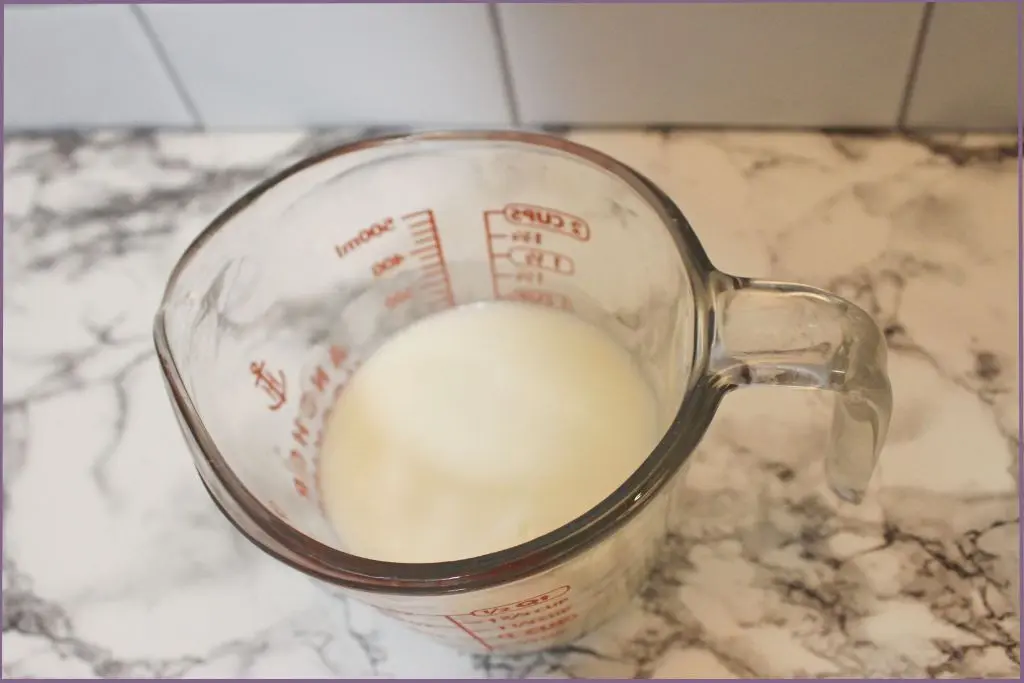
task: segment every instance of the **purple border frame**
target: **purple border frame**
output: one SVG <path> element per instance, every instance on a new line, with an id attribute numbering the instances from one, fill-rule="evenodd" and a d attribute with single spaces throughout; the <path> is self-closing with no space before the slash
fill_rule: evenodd
<path id="1" fill-rule="evenodd" d="M 1024 184 L 1024 81 L 1024 0 L 997 0 L 1003 2 L 1015 2 L 1017 6 L 1017 49 L 1018 67 L 1017 100 L 1018 106 L 1017 143 L 1018 205 L 1017 209 L 1018 251 L 1018 268 L 1024 270 Z M 1024 373 L 1024 334 L 1021 330 L 1021 324 L 1024 319 L 1024 273 L 1019 270 L 1018 285 L 1018 367 Z M 671 4 L 758 4 L 774 1 L 772 0 L 646 0 L 650 3 Z M 4 2 L 4 7 L 11 6 L 100 4 L 81 0 L 66 0 L 58 3 L 28 2 Z M 1018 433 L 1024 433 L 1024 395 L 1019 384 L 1024 380 L 1024 375 L 1018 374 Z M 879 3 L 916 2 L 920 0 L 833 0 L 833 2 Z M 0 151 L 3 143 L 3 87 L 0 79 Z M 282 4 L 271 0 L 257 0 L 251 3 L 240 0 L 223 0 L 225 4 Z M 1018 446 L 1018 474 L 1024 472 L 1024 442 Z M 123 0 L 111 0 L 102 4 L 167 4 L 149 0 L 133 3 Z M 1018 513 L 1024 512 L 1024 494 L 1018 481 Z M 523 3 L 538 4 L 551 3 L 559 0 L 518 0 Z M 439 0 L 446 4 L 473 3 L 477 0 Z M 177 0 L 182 4 L 213 4 L 202 0 Z M 2 511 L 0 507 L 0 549 L 3 544 Z M 1024 557 L 1024 534 L 1019 539 L 1019 551 Z M 789 3 L 821 2 L 821 0 L 785 0 Z M 591 3 L 613 3 L 617 0 L 587 0 Z M 0 292 L 2 292 L 3 265 L 0 261 Z M 994 0 L 954 0 L 959 2 L 990 2 Z M 1018 571 L 1024 583 L 1024 571 L 1020 566 Z M 1024 611 L 1024 600 L 1022 600 L 1018 616 Z M 405 2 L 427 2 L 430 0 L 405 0 Z M 949 679 L 954 680 L 998 680 L 994 679 Z M 628 679 L 595 679 L 609 681 L 616 680 L 623 681 Z M 3 341 L 0 337 L 0 354 L 3 349 Z M 0 211 L 3 207 L 3 199 L 0 195 Z M 0 383 L 4 371 L 0 365 Z M 865 681 L 870 679 L 836 679 Z M 792 679 L 761 679 L 782 681 Z M 89 680 L 85 679 L 56 679 L 61 680 Z M 2 645 L 0 645 L 0 658 L 2 658 Z M 314 4 L 337 4 L 319 2 Z M 315 680 L 311 679 L 289 679 L 294 680 Z M 0 488 L 0 496 L 5 495 Z M 0 18 L 0 27 L 4 19 Z"/>
<path id="2" fill-rule="evenodd" d="M 1007 4 L 1018 0 L 567 0 L 515 0 L 503 4 L 741 4 L 888 4 L 961 3 L 999 2 Z M 102 4 L 106 5 L 155 4 L 289 4 L 280 0 L 221 0 L 214 2 L 207 0 L 176 0 L 162 3 L 158 0 L 142 0 L 136 3 L 129 0 L 105 0 L 98 2 L 91 0 L 65 0 L 61 2 L 49 3 L 38 0 L 28 0 L 20 2 L 3 2 L 3 6 L 62 5 L 79 5 Z M 487 4 L 482 0 L 377 0 L 377 2 L 359 3 L 352 0 L 305 0 L 300 4 Z"/>

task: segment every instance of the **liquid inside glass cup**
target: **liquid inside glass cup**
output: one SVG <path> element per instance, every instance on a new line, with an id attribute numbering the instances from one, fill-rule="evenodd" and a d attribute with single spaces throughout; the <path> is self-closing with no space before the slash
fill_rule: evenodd
<path id="1" fill-rule="evenodd" d="M 623 346 L 603 330 L 570 313 L 533 304 L 505 301 L 459 306 L 417 322 L 385 341 L 347 383 L 327 416 L 318 455 L 318 494 L 339 542 L 351 553 L 380 560 L 423 563 L 467 559 L 521 545 L 567 524 L 601 502 L 638 468 L 661 438 L 657 400 L 640 368 Z"/>
<path id="2" fill-rule="evenodd" d="M 567 643 L 617 614 L 636 592 L 658 553 L 673 496 L 682 494 L 686 462 L 728 390 L 756 383 L 826 389 L 836 396 L 831 448 L 824 456 L 830 484 L 839 497 L 857 503 L 865 490 L 887 430 L 891 401 L 882 334 L 866 314 L 848 302 L 814 288 L 734 277 L 713 269 L 683 215 L 654 184 L 612 158 L 562 139 L 519 132 L 420 133 L 358 142 L 307 159 L 266 181 L 231 206 L 191 245 L 173 272 L 155 326 L 156 342 L 171 401 L 209 494 L 238 529 L 265 552 L 317 579 L 328 591 L 367 602 L 414 629 L 466 651 L 519 653 Z"/>

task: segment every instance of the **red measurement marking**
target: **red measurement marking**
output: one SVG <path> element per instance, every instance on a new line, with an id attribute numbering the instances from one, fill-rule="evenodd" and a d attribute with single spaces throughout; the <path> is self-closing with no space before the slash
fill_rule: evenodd
<path id="1" fill-rule="evenodd" d="M 308 444 L 309 429 L 305 425 L 298 417 L 293 422 L 294 428 L 292 435 L 293 440 L 301 446 L 307 446 Z"/>
<path id="2" fill-rule="evenodd" d="M 387 218 L 379 222 L 375 223 L 368 228 L 362 230 L 353 238 L 343 244 L 335 245 L 335 250 L 339 258 L 342 258 L 361 246 L 376 238 L 393 231 L 394 227 L 394 222 L 392 218 Z"/>
<path id="3" fill-rule="evenodd" d="M 544 281 L 543 273 L 526 271 L 528 272 L 519 272 L 512 276 L 517 282 L 541 286 Z"/>
<path id="4" fill-rule="evenodd" d="M 255 386 L 261 389 L 271 399 L 271 403 L 267 408 L 272 411 L 278 411 L 286 401 L 286 379 L 283 371 L 278 371 L 276 376 L 271 372 L 266 370 L 266 361 L 254 361 L 250 364 L 249 371 L 256 377 Z"/>
<path id="5" fill-rule="evenodd" d="M 573 275 L 575 271 L 575 265 L 571 257 L 548 250 L 522 246 L 511 247 L 504 256 L 516 266 L 537 268 L 554 272 L 565 275 Z"/>
<path id="6" fill-rule="evenodd" d="M 533 243 L 539 245 L 543 243 L 543 236 L 540 232 L 522 231 L 514 231 L 510 236 L 513 242 L 518 242 Z"/>
<path id="7" fill-rule="evenodd" d="M 497 624 L 548 613 L 568 604 L 569 599 L 565 597 L 558 599 L 554 599 L 539 606 L 521 611 L 516 611 L 509 613 L 502 613 L 491 617 L 487 617 L 486 621 Z M 552 615 L 545 615 L 550 617 Z"/>
<path id="8" fill-rule="evenodd" d="M 379 277 L 385 273 L 397 267 L 403 263 L 406 258 L 401 254 L 393 254 L 378 262 L 372 266 L 372 272 L 375 277 Z"/>
<path id="9" fill-rule="evenodd" d="M 485 229 L 486 244 L 491 273 L 493 291 L 495 298 L 501 298 L 501 295 L 499 286 L 497 273 L 495 269 L 495 255 L 493 241 L 496 237 L 493 232 L 490 220 L 495 214 L 499 214 L 503 213 L 499 211 L 483 211 L 483 218 Z"/>
<path id="10" fill-rule="evenodd" d="M 389 309 L 393 309 L 402 304 L 408 301 L 412 298 L 413 294 L 411 289 L 408 288 L 389 295 L 385 301 L 385 306 Z"/>
<path id="11" fill-rule="evenodd" d="M 400 216 L 403 225 L 398 226 L 397 219 L 389 217 L 377 222 L 361 231 L 347 242 L 335 246 L 336 255 L 341 259 L 371 241 L 395 232 L 397 227 L 408 228 L 414 247 L 408 252 L 394 253 L 372 264 L 369 269 L 374 277 L 381 277 L 401 267 L 410 258 L 418 258 L 425 272 L 432 266 L 437 267 L 437 271 L 428 273 L 431 278 L 437 278 L 445 283 L 444 299 L 451 305 L 455 303 L 443 251 L 438 237 L 435 215 L 432 209 L 424 209 Z M 387 299 L 388 308 L 393 308 L 410 299 L 405 293 L 395 293 Z"/>
<path id="12" fill-rule="evenodd" d="M 299 415 L 294 421 L 293 440 L 301 446 L 308 446 L 309 429 L 303 421 L 313 419 L 319 410 L 319 403 L 318 396 L 326 390 L 330 382 L 330 376 L 323 366 L 318 365 L 311 376 L 311 388 L 303 391 L 299 399 Z M 327 350 L 334 370 L 339 369 L 348 357 L 348 351 L 341 347 L 333 345 Z M 318 433 L 316 441 L 320 438 Z"/>
<path id="13" fill-rule="evenodd" d="M 507 641 L 526 642 L 540 642 L 557 636 L 565 631 L 564 626 L 579 617 L 574 613 L 567 594 L 572 590 L 567 584 L 536 596 L 493 607 L 478 609 L 462 615 L 413 613 L 389 608 L 382 608 L 388 615 L 405 622 L 414 627 L 425 629 L 450 628 L 439 623 L 433 623 L 422 621 L 434 617 L 440 617 L 489 651 L 494 649 L 487 639 L 494 637 Z M 509 623 L 514 620 L 521 620 L 516 623 Z"/>
<path id="14" fill-rule="evenodd" d="M 570 299 L 565 295 L 544 290 L 537 289 L 517 288 L 511 292 L 508 298 L 534 304 L 538 304 L 567 311 L 572 311 L 572 304 Z"/>
<path id="15" fill-rule="evenodd" d="M 330 378 L 329 376 L 322 366 L 317 366 L 311 378 L 311 381 L 314 387 L 317 392 L 322 392 L 325 390 Z M 304 393 L 304 398 L 308 393 L 308 392 Z"/>
<path id="16" fill-rule="evenodd" d="M 521 621 L 511 624 L 509 628 L 521 628 L 536 625 L 542 623 L 546 623 L 552 619 L 567 615 L 572 612 L 572 606 L 566 606 L 559 609 L 544 613 L 538 615 L 525 621 Z"/>
<path id="17" fill-rule="evenodd" d="M 525 630 L 509 631 L 504 631 L 496 635 L 501 639 L 514 639 L 527 637 L 556 629 L 577 618 L 577 614 L 570 614 L 571 608 L 567 608 L 559 612 L 560 619 L 547 622 L 547 618 L 539 619 L 526 622 L 516 625 L 517 628 L 521 627 Z M 557 615 L 549 615 L 553 617 Z"/>
<path id="18" fill-rule="evenodd" d="M 428 228 L 434 225 L 434 213 L 432 209 L 423 209 L 418 211 L 403 215 L 402 219 L 413 227 L 427 226 Z"/>
<path id="19" fill-rule="evenodd" d="M 564 585 L 536 596 L 515 602 L 488 608 L 483 608 L 470 612 L 468 616 L 484 616 L 488 617 L 503 613 L 531 607 L 547 602 L 555 598 L 559 598 L 569 593 L 571 589 L 569 585 Z"/>
<path id="20" fill-rule="evenodd" d="M 493 648 L 488 643 L 478 636 L 478 635 L 451 616 L 446 616 L 445 618 L 454 625 L 468 635 L 477 642 L 483 646 L 486 650 L 491 651 Z"/>
<path id="21" fill-rule="evenodd" d="M 308 467 L 305 459 L 299 451 L 293 449 L 289 456 L 289 469 L 293 475 L 293 484 L 297 494 L 304 498 L 308 497 L 309 488 L 305 481 L 308 477 Z"/>
<path id="22" fill-rule="evenodd" d="M 335 368 L 339 368 L 341 365 L 348 358 L 348 353 L 344 348 L 332 345 L 329 350 L 330 359 Z"/>
<path id="23" fill-rule="evenodd" d="M 344 382 L 331 381 L 339 372 L 352 371 L 358 363 L 349 362 L 349 353 L 345 348 L 332 344 L 326 351 L 328 362 L 315 366 L 308 378 L 310 385 L 299 397 L 297 414 L 293 421 L 291 436 L 293 444 L 287 459 L 286 468 L 292 476 L 293 488 L 300 497 L 309 498 L 313 489 L 319 490 L 318 474 L 309 464 L 309 460 L 304 451 L 309 447 L 318 448 L 323 437 L 323 428 L 312 434 L 310 425 L 323 425 L 334 401 L 324 401 L 324 394 L 334 386 L 333 399 L 337 398 L 344 386 Z M 322 500 L 318 498 L 318 506 L 322 507 Z M 253 371 L 259 364 L 254 364 Z"/>
<path id="24" fill-rule="evenodd" d="M 503 210 L 504 217 L 510 222 L 521 225 L 526 225 L 555 232 L 572 237 L 581 241 L 588 241 L 590 237 L 590 227 L 583 219 L 558 210 L 526 204 L 507 204 Z"/>
<path id="25" fill-rule="evenodd" d="M 288 463 L 290 471 L 294 474 L 299 475 L 304 475 L 307 471 L 307 467 L 305 459 L 301 453 L 297 449 L 292 449 L 289 454 Z"/>
<path id="26" fill-rule="evenodd" d="M 530 271 L 521 271 L 514 273 L 496 273 L 496 277 L 500 279 L 510 279 L 516 282 L 541 286 L 544 282 L 544 275 L 542 272 Z"/>
<path id="27" fill-rule="evenodd" d="M 507 640 L 514 640 L 525 639 L 529 641 L 541 640 L 552 637 L 555 633 L 548 633 L 558 629 L 579 617 L 575 614 L 569 614 L 559 620 L 539 625 L 521 632 L 514 632 L 501 633 L 496 636 L 500 639 Z M 545 634 L 539 638 L 530 638 L 530 636 L 536 636 L 539 634 Z"/>
<path id="28" fill-rule="evenodd" d="M 503 232 L 497 227 L 501 219 L 510 220 L 510 212 L 520 223 L 529 220 L 550 221 L 550 227 L 566 228 L 558 233 L 565 237 L 578 238 L 582 235 L 589 239 L 589 227 L 585 230 L 578 228 L 575 235 L 570 229 L 575 218 L 565 213 L 549 210 L 543 215 L 518 210 L 528 205 L 510 205 L 500 211 L 487 211 L 483 214 L 487 249 L 495 298 L 517 300 L 571 311 L 573 307 L 568 296 L 541 289 L 547 277 L 573 277 L 576 272 L 575 262 L 569 255 L 534 246 L 544 244 L 547 238 L 559 239 L 554 235 L 546 235 L 534 230 L 515 228 Z M 495 250 L 495 240 L 509 239 L 512 243 L 504 251 Z M 512 212 L 508 207 L 517 207 L 517 212 Z M 510 284 L 521 286 L 510 288 Z"/>
<path id="29" fill-rule="evenodd" d="M 451 283 L 450 275 L 444 253 L 438 234 L 435 214 L 430 208 L 402 216 L 408 226 L 416 247 L 409 253 L 420 261 L 422 275 L 420 289 L 437 289 L 449 306 L 454 306 L 454 294 Z"/>

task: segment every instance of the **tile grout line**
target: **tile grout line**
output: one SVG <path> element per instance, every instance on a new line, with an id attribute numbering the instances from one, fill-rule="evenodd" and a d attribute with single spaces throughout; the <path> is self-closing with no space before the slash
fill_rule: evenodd
<path id="1" fill-rule="evenodd" d="M 935 2 L 926 2 L 923 8 L 922 15 L 911 56 L 910 64 L 898 111 L 896 130 L 902 131 L 906 129 L 907 118 L 916 86 L 921 62 L 935 6 Z"/>
<path id="2" fill-rule="evenodd" d="M 200 113 L 177 71 L 174 67 L 162 42 L 146 16 L 137 4 L 131 4 L 130 8 L 146 37 L 149 41 L 155 52 L 158 60 L 164 69 L 175 91 L 181 100 L 188 113 L 200 130 L 206 130 L 206 126 Z"/>
<path id="3" fill-rule="evenodd" d="M 521 125 L 520 115 L 509 60 L 507 47 L 497 5 L 493 3 L 487 3 L 489 21 L 495 42 L 503 88 L 513 125 L 517 127 Z"/>

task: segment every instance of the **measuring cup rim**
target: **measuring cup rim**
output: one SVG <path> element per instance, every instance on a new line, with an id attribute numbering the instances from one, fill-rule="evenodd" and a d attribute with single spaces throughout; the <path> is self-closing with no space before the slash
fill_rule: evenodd
<path id="1" fill-rule="evenodd" d="M 718 275 L 687 220 L 672 200 L 649 179 L 622 162 L 587 146 L 544 133 L 506 130 L 405 132 L 342 144 L 298 161 L 253 187 L 220 213 L 194 239 L 172 269 L 154 323 L 154 343 L 173 408 L 192 451 L 201 480 L 218 508 L 245 537 L 277 560 L 325 582 L 357 590 L 412 595 L 436 595 L 478 590 L 520 579 L 552 567 L 596 545 L 627 522 L 656 495 L 683 464 L 706 431 L 726 390 L 711 379 L 707 369 L 713 335 L 710 281 Z M 267 191 L 298 173 L 336 157 L 385 146 L 414 144 L 425 142 L 517 143 L 562 152 L 600 167 L 626 183 L 656 211 L 676 243 L 693 291 L 695 333 L 690 384 L 666 433 L 636 471 L 612 493 L 581 516 L 533 541 L 479 557 L 435 563 L 399 563 L 374 560 L 352 555 L 315 540 L 284 521 L 257 499 L 234 473 L 207 430 L 185 386 L 171 348 L 164 322 L 180 277 L 202 246 Z"/>

